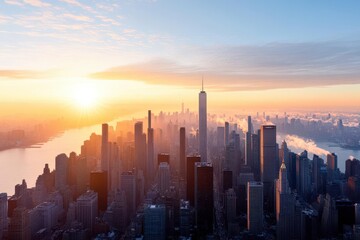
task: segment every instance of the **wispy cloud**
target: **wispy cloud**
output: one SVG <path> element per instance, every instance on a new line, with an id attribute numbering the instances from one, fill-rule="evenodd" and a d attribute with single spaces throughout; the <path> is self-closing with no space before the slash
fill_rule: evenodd
<path id="1" fill-rule="evenodd" d="M 16 0 L 5 0 L 4 2 L 7 4 L 21 6 L 25 5 L 20 1 Z"/>
<path id="2" fill-rule="evenodd" d="M 65 17 L 73 20 L 86 22 L 90 22 L 94 21 L 89 17 L 84 15 L 76 15 L 68 13 L 63 14 L 64 18 Z"/>
<path id="3" fill-rule="evenodd" d="M 22 70 L 14 70 L 0 69 L 0 80 L 1 78 L 8 79 L 34 79 L 47 78 L 54 75 L 54 72 L 52 71 L 42 71 Z"/>
<path id="4" fill-rule="evenodd" d="M 50 3 L 47 3 L 40 0 L 24 0 L 24 3 L 28 4 L 35 7 L 47 7 L 51 5 Z"/>
<path id="5" fill-rule="evenodd" d="M 209 88 L 226 91 L 268 89 L 289 88 L 296 88 L 345 84 L 360 84 L 360 42 L 322 42 L 324 43 L 272 44 L 261 46 L 238 46 L 197 48 L 189 49 L 178 62 L 166 59 L 157 59 L 146 62 L 116 67 L 92 74 L 91 77 L 98 79 L 111 79 L 115 80 L 130 79 L 143 81 L 152 84 L 180 85 L 190 87 L 198 85 L 199 78 L 203 75 Z M 185 65 L 181 62 L 190 62 Z"/>

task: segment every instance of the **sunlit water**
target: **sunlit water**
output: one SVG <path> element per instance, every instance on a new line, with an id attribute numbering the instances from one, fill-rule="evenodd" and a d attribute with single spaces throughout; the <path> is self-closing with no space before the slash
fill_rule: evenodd
<path id="1" fill-rule="evenodd" d="M 345 161 L 351 156 L 360 159 L 360 150 L 356 150 L 346 149 L 340 147 L 333 143 L 327 142 L 316 142 L 316 146 L 329 152 L 334 153 L 338 156 L 338 167 L 343 173 L 345 170 Z M 288 144 L 288 147 L 292 152 L 299 153 L 305 150 L 305 149 L 302 149 L 295 146 L 289 146 Z M 278 136 L 277 140 L 280 146 L 282 141 L 285 137 L 286 136 L 282 134 L 278 134 Z M 306 149 L 308 152 L 308 156 L 311 160 L 312 159 L 314 152 L 312 152 L 310 148 Z M 321 157 L 326 161 L 326 155 L 322 154 L 317 154 Z"/>
<path id="2" fill-rule="evenodd" d="M 68 154 L 73 151 L 79 155 L 82 143 L 88 139 L 92 133 L 101 134 L 101 124 L 91 126 L 82 128 L 68 130 L 37 148 L 17 148 L 1 151 L 0 152 L 0 193 L 5 191 L 9 195 L 14 194 L 15 190 L 14 189 L 15 185 L 21 183 L 22 179 L 25 179 L 29 188 L 34 187 L 37 179 L 38 175 L 42 174 L 45 164 L 48 163 L 50 170 L 55 169 L 55 157 L 62 152 Z M 117 121 L 129 119 L 130 115 L 126 115 L 113 121 L 109 122 L 109 126 L 115 126 Z M 143 113 L 134 113 L 130 116 L 140 117 Z"/>
<path id="3" fill-rule="evenodd" d="M 34 187 L 38 175 L 41 174 L 46 163 L 48 163 L 51 170 L 55 169 L 55 157 L 62 152 L 68 154 L 73 151 L 79 153 L 84 140 L 88 139 L 92 132 L 101 133 L 101 125 L 94 126 L 77 129 L 73 129 L 66 131 L 62 134 L 45 143 L 38 148 L 18 148 L 6 150 L 0 152 L 0 174 L 1 178 L 0 185 L 0 192 L 6 192 L 9 194 L 14 194 L 14 186 L 22 181 L 22 179 L 25 179 L 28 187 Z"/>

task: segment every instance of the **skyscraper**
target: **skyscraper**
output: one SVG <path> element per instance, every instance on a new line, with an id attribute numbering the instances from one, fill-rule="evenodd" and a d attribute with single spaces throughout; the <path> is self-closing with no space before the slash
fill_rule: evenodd
<path id="1" fill-rule="evenodd" d="M 201 158 L 202 162 L 207 162 L 207 97 L 206 93 L 203 88 L 202 84 L 202 89 L 199 94 L 199 151 Z"/>
<path id="2" fill-rule="evenodd" d="M 90 175 L 90 189 L 97 193 L 98 195 L 98 210 L 102 211 L 106 211 L 107 207 L 108 191 L 107 192 L 108 186 L 108 172 L 104 171 L 100 171 L 98 172 L 91 172 Z"/>
<path id="3" fill-rule="evenodd" d="M 185 127 L 181 127 L 180 130 L 180 177 L 183 179 L 185 179 L 185 173 L 186 157 L 185 159 L 186 151 L 185 147 L 186 145 L 186 138 Z"/>
<path id="4" fill-rule="evenodd" d="M 264 187 L 262 182 L 248 182 L 247 187 L 247 226 L 248 230 L 252 233 L 260 233 L 263 229 L 263 187 Z"/>
<path id="5" fill-rule="evenodd" d="M 309 163 L 310 160 L 308 158 L 307 152 L 306 150 L 301 153 L 301 154 L 296 156 L 296 187 L 298 194 L 306 198 L 308 197 L 311 190 L 311 187 Z"/>
<path id="6" fill-rule="evenodd" d="M 89 228 L 92 232 L 95 224 L 95 220 L 98 215 L 98 195 L 96 192 L 92 191 L 89 190 L 78 198 L 76 202 L 76 219 L 83 224 L 85 228 Z"/>
<path id="7" fill-rule="evenodd" d="M 261 125 L 260 142 L 260 150 L 261 172 L 261 180 L 264 185 L 264 200 L 266 204 L 268 210 L 273 211 L 274 209 L 274 182 L 277 177 L 277 168 L 276 170 L 277 162 L 276 131 L 276 125 Z"/>
<path id="8" fill-rule="evenodd" d="M 60 190 L 64 188 L 67 184 L 67 180 L 68 164 L 68 157 L 66 156 L 67 155 L 63 153 L 61 154 L 60 154 L 56 157 L 55 162 L 56 167 L 55 168 L 55 185 L 56 189 Z"/>
<path id="9" fill-rule="evenodd" d="M 127 209 L 128 217 L 133 217 L 131 216 L 135 213 L 136 203 L 136 177 L 133 172 L 123 172 L 121 175 L 121 190 L 125 192 L 128 210 Z"/>
<path id="10" fill-rule="evenodd" d="M 197 162 L 201 162 L 201 157 L 199 156 L 188 156 L 187 159 L 187 166 L 186 177 L 187 183 L 186 190 L 187 200 L 189 201 L 191 206 L 194 206 L 195 203 L 194 198 L 195 192 L 194 194 L 195 178 L 195 163 Z"/>
<path id="11" fill-rule="evenodd" d="M 229 122 L 225 122 L 225 147 L 229 144 L 229 140 L 230 128 Z"/>
<path id="12" fill-rule="evenodd" d="M 287 174 L 287 169 L 283 161 L 279 171 L 279 178 L 276 182 L 276 209 L 277 231 L 277 239 L 285 240 L 293 237 L 294 228 L 295 200 L 295 196 L 291 194 L 288 181 Z"/>
<path id="13" fill-rule="evenodd" d="M 144 239 L 149 240 L 165 240 L 166 236 L 166 210 L 165 205 L 161 204 L 159 205 L 149 205 L 145 206 L 144 213 Z"/>
<path id="14" fill-rule="evenodd" d="M 109 169 L 109 155 L 108 150 L 109 152 L 108 144 L 109 140 L 108 139 L 108 125 L 109 124 L 106 123 L 102 124 L 102 137 L 101 154 L 101 170 L 106 171 L 110 170 Z"/>
<path id="15" fill-rule="evenodd" d="M 0 239 L 2 239 L 4 229 L 7 228 L 7 194 L 5 193 L 0 193 Z"/>
<path id="16" fill-rule="evenodd" d="M 333 181 L 336 180 L 336 176 L 337 162 L 337 155 L 334 153 L 330 153 L 332 154 L 327 154 L 327 173 L 328 179 L 329 181 Z"/>
<path id="17" fill-rule="evenodd" d="M 158 177 L 158 181 L 159 191 L 162 195 L 163 194 L 169 189 L 170 185 L 170 171 L 169 164 L 165 162 L 161 162 L 159 166 Z"/>
<path id="18" fill-rule="evenodd" d="M 208 163 L 201 162 L 199 163 L 195 163 L 195 200 L 196 224 L 198 228 L 199 234 L 203 237 L 209 234 L 211 235 L 213 230 L 213 214 L 214 214 L 213 210 L 214 206 L 213 187 L 213 168 L 212 164 Z"/>
<path id="19" fill-rule="evenodd" d="M 245 156 L 245 164 L 248 165 L 252 165 L 252 154 L 251 141 L 252 129 L 251 116 L 248 116 L 248 130 L 246 134 L 246 139 Z"/>
<path id="20" fill-rule="evenodd" d="M 146 148 L 146 136 L 144 139 L 143 128 L 143 123 L 141 122 L 136 122 L 134 127 L 135 153 L 135 166 L 138 172 L 139 171 L 141 170 L 144 174 L 146 176 L 146 156 L 147 155 Z"/>
<path id="21" fill-rule="evenodd" d="M 148 113 L 148 139 L 147 158 L 147 170 L 149 183 L 151 183 L 154 177 L 154 154 L 154 130 L 152 127 L 151 114 L 151 110 L 149 110 Z"/>

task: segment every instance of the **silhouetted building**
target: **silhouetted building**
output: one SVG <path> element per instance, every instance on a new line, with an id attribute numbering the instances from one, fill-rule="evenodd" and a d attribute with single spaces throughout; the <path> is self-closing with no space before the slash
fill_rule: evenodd
<path id="1" fill-rule="evenodd" d="M 154 130 L 152 127 L 152 123 L 151 118 L 152 118 L 151 114 L 151 110 L 149 110 L 148 113 L 148 139 L 147 158 L 147 169 L 149 184 L 153 181 L 155 174 L 155 162 L 154 157 L 155 159 L 154 150 Z"/>
<path id="2" fill-rule="evenodd" d="M 223 192 L 224 192 L 230 188 L 234 187 L 233 186 L 233 172 L 230 170 L 226 170 L 224 169 L 222 173 L 222 177 L 223 189 L 222 188 Z"/>
<path id="3" fill-rule="evenodd" d="M 194 208 L 190 205 L 189 201 L 180 200 L 180 213 L 179 215 L 180 219 L 179 224 L 180 232 L 180 236 L 187 237 L 189 237 L 193 230 L 195 221 L 194 220 L 194 216 L 195 216 L 194 212 Z"/>
<path id="4" fill-rule="evenodd" d="M 125 192 L 127 205 L 127 209 L 128 217 L 131 218 L 135 212 L 136 208 L 136 177 L 133 172 L 123 172 L 121 175 L 121 190 Z"/>
<path id="5" fill-rule="evenodd" d="M 98 195 L 96 192 L 92 191 L 87 191 L 87 192 L 81 195 L 76 201 L 76 220 L 80 222 L 85 226 L 83 227 L 90 229 L 92 232 L 94 229 L 96 217 L 98 216 Z"/>
<path id="6" fill-rule="evenodd" d="M 166 210 L 164 205 L 146 205 L 144 209 L 144 239 L 149 240 L 165 240 L 166 236 L 166 231 L 165 227 L 166 223 Z"/>
<path id="7" fill-rule="evenodd" d="M 260 149 L 261 171 L 261 179 L 264 185 L 264 202 L 267 210 L 273 211 L 274 207 L 274 182 L 277 177 L 277 168 L 276 170 L 277 162 L 277 157 L 276 134 L 276 126 L 272 125 L 262 125 L 260 135 Z"/>
<path id="8" fill-rule="evenodd" d="M 307 199 L 309 196 L 311 188 L 310 169 L 309 161 L 307 153 L 307 151 L 306 150 L 296 157 L 296 189 L 299 195 Z"/>
<path id="9" fill-rule="evenodd" d="M 337 155 L 334 153 L 330 153 L 332 154 L 327 154 L 327 176 L 329 181 L 333 181 L 336 180 L 337 176 L 336 177 L 337 163 Z"/>
<path id="10" fill-rule="evenodd" d="M 180 176 L 183 180 L 184 179 L 186 178 L 185 174 L 186 158 L 186 136 L 185 127 L 181 127 L 180 130 L 180 150 L 179 148 L 180 155 L 180 159 L 179 157 L 180 162 L 179 167 L 180 165 L 180 172 L 179 170 Z"/>
<path id="11" fill-rule="evenodd" d="M 263 183 L 259 182 L 248 182 L 247 187 L 247 200 L 248 198 L 247 205 L 247 229 L 252 233 L 260 233 L 263 229 Z"/>
<path id="12" fill-rule="evenodd" d="M 190 203 L 191 207 L 195 205 L 195 199 L 194 201 L 195 195 L 195 163 L 197 162 L 201 162 L 201 157 L 199 156 L 188 156 L 187 159 L 187 170 L 186 174 L 187 184 L 186 191 L 187 199 Z"/>
<path id="13" fill-rule="evenodd" d="M 2 239 L 3 233 L 3 231 L 7 229 L 8 222 L 7 219 L 8 210 L 7 209 L 7 194 L 5 193 L 0 193 L 0 239 Z"/>
<path id="14" fill-rule="evenodd" d="M 108 195 L 108 190 L 107 192 L 108 186 L 108 179 L 107 172 L 103 171 L 98 171 L 100 172 L 91 172 L 90 175 L 90 189 L 97 193 L 98 195 L 98 210 L 102 211 L 106 211 L 107 207 Z"/>
<path id="15" fill-rule="evenodd" d="M 279 178 L 276 182 L 276 211 L 277 229 L 276 227 L 277 233 L 277 239 L 282 240 L 292 239 L 294 235 L 293 236 L 294 231 L 295 209 L 295 196 L 291 192 L 289 187 L 287 173 L 287 169 L 283 161 L 279 171 Z"/>
<path id="16" fill-rule="evenodd" d="M 137 171 L 142 171 L 145 176 L 146 176 L 146 164 L 147 160 L 146 141 L 146 136 L 143 132 L 143 123 L 141 122 L 136 122 L 134 128 L 135 148 L 135 166 Z"/>
<path id="17" fill-rule="evenodd" d="M 158 156 L 158 165 L 159 167 L 160 163 L 164 162 L 169 164 L 170 166 L 170 155 L 166 153 L 159 153 Z"/>
<path id="18" fill-rule="evenodd" d="M 60 154 L 56 157 L 55 162 L 55 185 L 56 189 L 60 190 L 65 188 L 67 184 L 67 180 L 68 164 L 68 158 L 65 153 L 61 154 Z"/>
<path id="19" fill-rule="evenodd" d="M 8 232 L 10 240 L 29 240 L 31 236 L 28 210 L 26 208 L 22 207 L 18 207 L 14 209 L 13 215 L 10 221 L 9 228 Z"/>
<path id="20" fill-rule="evenodd" d="M 196 223 L 198 231 L 201 236 L 211 235 L 213 230 L 213 210 L 214 206 L 213 189 L 213 166 L 209 163 L 199 162 L 201 163 L 195 163 L 195 199 Z"/>
<path id="21" fill-rule="evenodd" d="M 108 136 L 108 125 L 109 124 L 105 123 L 103 124 L 102 125 L 102 132 L 101 151 L 101 170 L 104 171 L 109 171 L 109 149 L 108 145 L 109 141 Z"/>
<path id="22" fill-rule="evenodd" d="M 165 194 L 166 191 L 169 190 L 170 186 L 170 168 L 168 163 L 166 162 L 161 162 L 159 166 L 158 177 L 158 182 L 159 190 L 160 194 Z"/>

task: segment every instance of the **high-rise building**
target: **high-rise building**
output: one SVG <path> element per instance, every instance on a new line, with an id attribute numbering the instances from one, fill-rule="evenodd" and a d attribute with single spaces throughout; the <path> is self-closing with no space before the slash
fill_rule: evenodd
<path id="1" fill-rule="evenodd" d="M 324 199 L 324 206 L 321 218 L 321 235 L 329 239 L 334 238 L 338 235 L 338 211 L 336 208 L 335 199 L 333 198 L 328 194 L 327 193 Z"/>
<path id="2" fill-rule="evenodd" d="M 127 210 L 128 208 L 126 204 L 126 196 L 124 191 L 117 191 L 115 194 L 114 201 L 112 202 L 104 215 L 104 217 L 105 221 L 109 223 L 111 227 L 121 232 L 124 232 L 128 224 L 127 219 Z"/>
<path id="3" fill-rule="evenodd" d="M 276 205 L 277 235 L 277 239 L 283 240 L 292 239 L 293 237 L 294 228 L 295 200 L 295 196 L 291 192 L 289 186 L 287 174 L 287 169 L 283 161 L 279 171 L 279 178 L 276 182 Z"/>
<path id="4" fill-rule="evenodd" d="M 213 168 L 212 164 L 208 163 L 201 162 L 199 163 L 195 163 L 195 203 L 196 223 L 200 236 L 205 236 L 209 234 L 211 235 L 213 230 L 213 217 L 214 213 L 213 210 L 214 206 L 213 187 Z"/>
<path id="5" fill-rule="evenodd" d="M 251 134 L 251 148 L 252 152 L 251 157 L 251 163 L 249 164 L 253 173 L 254 173 L 254 177 L 255 181 L 260 181 L 261 179 L 261 173 L 260 152 L 260 130 L 258 130 L 258 134 Z"/>
<path id="6" fill-rule="evenodd" d="M 141 170 L 144 174 L 146 177 L 146 157 L 147 153 L 146 148 L 146 137 L 144 133 L 143 132 L 143 123 L 141 122 L 136 122 L 134 128 L 135 148 L 135 166 L 137 171 Z"/>
<path id="7" fill-rule="evenodd" d="M 248 116 L 248 130 L 246 134 L 246 139 L 245 156 L 245 164 L 250 165 L 252 162 L 252 156 L 251 141 L 252 129 L 251 116 Z"/>
<path id="8" fill-rule="evenodd" d="M 121 190 L 125 192 L 128 210 L 127 212 L 129 218 L 132 217 L 135 212 L 136 208 L 136 177 L 133 172 L 123 172 L 121 175 Z"/>
<path id="9" fill-rule="evenodd" d="M 186 136 L 185 127 L 181 127 L 180 130 L 180 164 L 180 169 L 179 174 L 180 172 L 180 177 L 183 179 L 185 179 L 186 176 L 185 175 L 186 157 Z"/>
<path id="10" fill-rule="evenodd" d="M 307 198 L 308 197 L 311 190 L 311 186 L 310 171 L 309 166 L 310 168 L 309 161 L 307 152 L 306 150 L 301 153 L 301 154 L 296 156 L 296 188 L 299 195 L 305 198 Z"/>
<path id="11" fill-rule="evenodd" d="M 7 216 L 8 212 L 7 207 L 7 194 L 5 193 L 0 193 L 0 239 L 2 239 L 3 233 L 4 230 L 7 229 Z"/>
<path id="12" fill-rule="evenodd" d="M 107 207 L 108 193 L 107 188 L 108 190 L 108 173 L 105 171 L 99 171 L 97 172 L 91 172 L 90 175 L 90 189 L 97 193 L 98 195 L 98 210 L 102 211 L 106 211 Z"/>
<path id="13" fill-rule="evenodd" d="M 338 167 L 337 166 L 337 155 L 334 153 L 330 153 L 332 154 L 327 154 L 327 176 L 329 181 L 333 181 L 336 180 L 336 171 Z"/>
<path id="14" fill-rule="evenodd" d="M 95 222 L 97 215 L 98 217 L 98 194 L 95 192 L 90 190 L 80 196 L 76 201 L 76 220 L 80 222 L 85 226 L 83 227 L 90 229 L 92 232 L 94 229 Z"/>
<path id="15" fill-rule="evenodd" d="M 235 221 L 236 217 L 237 210 L 236 209 L 237 200 L 235 191 L 233 191 L 235 190 L 231 188 L 227 190 L 225 194 L 225 205 L 226 217 L 226 221 L 227 225 Z"/>
<path id="16" fill-rule="evenodd" d="M 161 204 L 159 205 L 146 205 L 144 211 L 144 239 L 149 240 L 165 240 L 166 236 L 166 210 L 165 205 Z"/>
<path id="17" fill-rule="evenodd" d="M 102 124 L 102 136 L 101 153 L 101 170 L 106 171 L 110 170 L 109 169 L 109 149 L 108 145 L 109 141 L 108 136 L 108 125 L 109 124 L 106 123 Z"/>
<path id="18" fill-rule="evenodd" d="M 186 185 L 186 191 L 187 199 L 190 203 L 191 206 L 194 206 L 195 202 L 194 198 L 195 194 L 195 188 L 194 190 L 195 182 L 195 163 L 197 162 L 201 162 L 201 157 L 199 156 L 188 156 L 187 159 L 187 165 L 186 178 L 187 182 Z"/>
<path id="19" fill-rule="evenodd" d="M 190 205 L 189 201 L 185 201 L 181 199 L 180 202 L 180 211 L 179 215 L 180 219 L 179 220 L 180 236 L 186 237 L 189 238 L 192 231 L 194 226 L 194 208 Z"/>
<path id="20" fill-rule="evenodd" d="M 216 144 L 219 150 L 223 149 L 225 146 L 225 128 L 223 126 L 219 126 L 218 128 L 217 126 L 216 139 Z"/>
<path id="21" fill-rule="evenodd" d="M 260 233 L 263 229 L 263 190 L 264 186 L 262 182 L 248 182 L 247 187 L 247 226 L 248 230 L 252 233 Z"/>
<path id="22" fill-rule="evenodd" d="M 165 194 L 166 191 L 169 190 L 170 186 L 170 169 L 169 164 L 165 162 L 161 162 L 159 166 L 158 177 L 158 181 L 159 191 L 161 194 Z"/>
<path id="23" fill-rule="evenodd" d="M 264 201 L 267 209 L 273 212 L 274 208 L 274 182 L 277 177 L 277 171 L 276 167 L 278 162 L 276 158 L 278 156 L 277 152 L 276 137 L 276 125 L 261 125 L 260 144 L 260 149 L 261 171 L 261 180 L 264 185 Z"/>
<path id="24" fill-rule="evenodd" d="M 229 143 L 230 128 L 229 122 L 225 122 L 225 145 L 226 147 Z"/>
<path id="25" fill-rule="evenodd" d="M 201 158 L 202 162 L 207 162 L 207 96 L 202 86 L 202 89 L 199 94 L 199 151 Z"/>
<path id="26" fill-rule="evenodd" d="M 31 235 L 30 228 L 29 216 L 28 211 L 26 208 L 22 207 L 18 207 L 14 209 L 13 215 L 10 221 L 9 228 L 8 233 L 9 231 L 9 239 L 12 240 L 30 240 Z"/>
<path id="27" fill-rule="evenodd" d="M 222 191 L 224 192 L 229 189 L 233 187 L 233 172 L 230 170 L 228 170 L 224 169 L 222 173 Z"/>
<path id="28" fill-rule="evenodd" d="M 149 110 L 148 113 L 148 139 L 147 158 L 147 166 L 148 180 L 149 184 L 151 183 L 154 178 L 155 174 L 154 167 L 155 167 L 154 158 L 154 130 L 152 127 L 152 119 L 151 110 Z"/>
<path id="29" fill-rule="evenodd" d="M 60 154 L 56 157 L 55 162 L 56 167 L 55 168 L 55 185 L 56 189 L 60 190 L 64 188 L 67 184 L 67 180 L 68 164 L 68 157 L 66 156 L 67 155 L 63 153 L 61 154 Z"/>
<path id="30" fill-rule="evenodd" d="M 160 163 L 165 162 L 169 164 L 170 166 L 170 155 L 167 153 L 159 153 L 158 156 L 158 165 L 159 167 Z"/>

